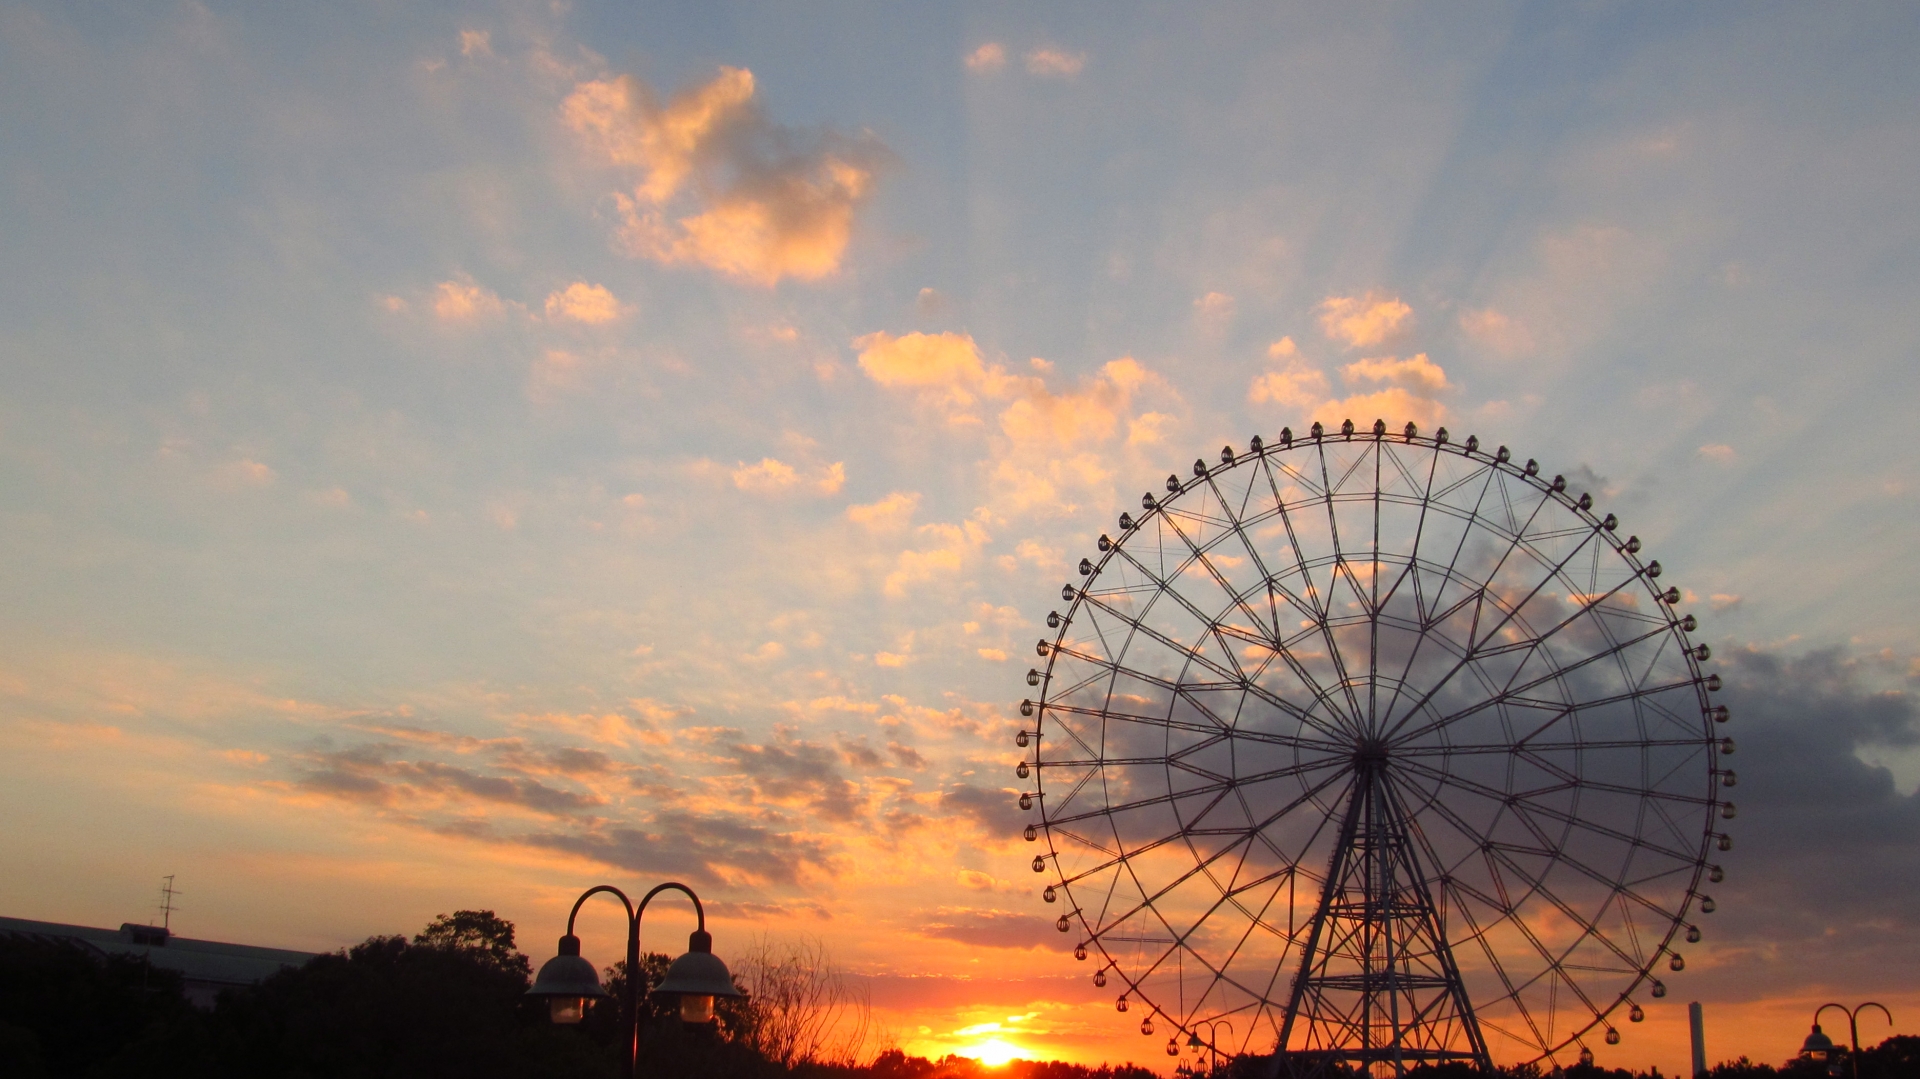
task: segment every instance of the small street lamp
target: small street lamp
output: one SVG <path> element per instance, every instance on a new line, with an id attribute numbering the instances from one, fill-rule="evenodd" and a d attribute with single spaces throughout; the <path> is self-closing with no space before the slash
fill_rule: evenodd
<path id="1" fill-rule="evenodd" d="M 1803 1042 L 1801 1056 L 1813 1063 L 1827 1063 L 1831 1061 L 1835 1048 L 1832 1039 L 1823 1033 L 1819 1024 L 1820 1015 L 1830 1008 L 1837 1008 L 1848 1016 L 1851 1052 L 1849 1057 L 1853 1079 L 1859 1079 L 1858 1063 L 1859 1045 L 1857 1026 L 1857 1015 L 1869 1008 L 1878 1008 L 1891 1026 L 1892 1022 L 1890 1013 L 1885 1006 L 1876 1002 L 1865 1002 L 1851 1009 L 1836 1003 L 1826 1004 L 1817 1009 L 1811 1032 Z"/>
<path id="2" fill-rule="evenodd" d="M 1830 1037 L 1824 1034 L 1819 1024 L 1815 1022 L 1810 1033 L 1803 1042 L 1800 1056 L 1813 1064 L 1827 1064 L 1833 1052 L 1834 1045 Z"/>
<path id="3" fill-rule="evenodd" d="M 1229 1040 L 1232 1036 L 1232 1024 L 1224 1020 L 1195 1022 L 1187 1043 L 1190 1048 L 1206 1050 L 1211 1055 L 1209 1075 L 1217 1073 L 1219 1066 L 1219 1056 L 1216 1039 L 1220 1026 L 1227 1029 Z M 1207 1037 L 1203 1040 L 1198 1031 L 1203 1027 L 1208 1029 Z"/>
<path id="4" fill-rule="evenodd" d="M 640 921 L 649 902 L 662 891 L 677 890 L 692 899 L 697 917 L 697 928 L 690 936 L 689 951 L 672 962 L 665 978 L 652 992 L 679 995 L 682 1022 L 699 1025 L 713 1021 L 713 998 L 745 996 L 734 986 L 725 964 L 711 953 L 711 937 L 705 930 L 704 909 L 697 895 L 685 885 L 669 881 L 650 890 L 636 907 L 623 892 L 613 886 L 599 885 L 582 894 L 573 907 L 555 957 L 544 963 L 527 995 L 548 1000 L 552 1022 L 563 1024 L 580 1023 L 589 1001 L 609 998 L 592 963 L 580 956 L 580 942 L 574 931 L 577 914 L 586 900 L 601 891 L 618 897 L 628 914 L 625 992 L 622 1004 L 627 1040 L 622 1072 L 623 1079 L 633 1079 L 637 1054 L 641 971 L 639 941 Z"/>

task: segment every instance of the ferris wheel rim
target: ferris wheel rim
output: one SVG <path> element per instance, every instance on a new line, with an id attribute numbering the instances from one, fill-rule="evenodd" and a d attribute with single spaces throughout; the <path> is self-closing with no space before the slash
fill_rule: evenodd
<path id="1" fill-rule="evenodd" d="M 1038 736 L 1046 729 L 1045 721 L 1050 713 L 1056 715 L 1088 710 L 1071 705 L 1062 705 L 1048 698 L 1057 697 L 1053 692 L 1056 667 L 1062 658 L 1072 656 L 1073 652 L 1069 644 L 1069 637 L 1077 616 L 1085 609 L 1090 610 L 1101 602 L 1091 588 L 1117 559 L 1131 561 L 1126 545 L 1129 540 L 1139 535 L 1141 529 L 1150 521 L 1169 521 L 1172 517 L 1170 507 L 1177 503 L 1180 497 L 1200 488 L 1203 483 L 1218 497 L 1219 493 L 1216 478 L 1219 473 L 1238 468 L 1253 462 L 1265 462 L 1270 454 L 1275 454 L 1310 445 L 1323 447 L 1331 440 L 1322 436 L 1311 441 L 1283 439 L 1283 445 L 1277 450 L 1265 448 L 1256 439 L 1251 451 L 1246 456 L 1235 459 L 1223 455 L 1223 464 L 1216 469 L 1208 467 L 1202 462 L 1195 462 L 1195 476 L 1193 480 L 1179 483 L 1176 490 L 1176 477 L 1168 477 L 1169 498 L 1162 500 L 1150 494 L 1142 500 L 1144 515 L 1129 526 L 1130 514 L 1122 517 L 1123 529 L 1119 540 L 1110 540 L 1105 534 L 1101 538 L 1102 553 L 1097 563 L 1082 562 L 1081 571 L 1085 579 L 1077 589 L 1071 584 L 1062 590 L 1062 597 L 1069 605 L 1057 624 L 1058 632 L 1050 642 L 1043 639 L 1039 646 L 1040 654 L 1047 659 L 1044 673 L 1037 669 L 1029 672 L 1029 682 L 1040 687 L 1034 733 Z M 1055 832 L 1060 831 L 1063 836 L 1079 839 L 1066 826 L 1084 821 L 1091 826 L 1097 824 L 1093 819 L 1104 815 L 1113 826 L 1114 806 L 1104 802 L 1102 808 L 1090 810 L 1079 816 L 1070 815 L 1056 816 L 1051 813 L 1045 780 L 1046 768 L 1071 768 L 1075 763 L 1069 761 L 1047 762 L 1042 760 L 1039 748 L 1041 738 L 1036 736 L 1034 794 L 1039 807 L 1039 821 L 1048 839 L 1046 861 L 1051 862 L 1059 879 L 1056 886 L 1067 893 L 1067 915 L 1062 915 L 1063 931 L 1069 916 L 1079 921 L 1083 932 L 1082 949 L 1089 945 L 1098 948 L 1103 962 L 1101 971 L 1114 971 L 1126 984 L 1125 995 L 1131 995 L 1150 1006 L 1150 1015 L 1164 1015 L 1185 1030 L 1188 1019 L 1184 1019 L 1144 995 L 1143 985 L 1146 979 L 1123 971 L 1116 957 L 1109 952 L 1108 944 L 1112 935 L 1100 927 L 1099 922 L 1104 919 L 1104 912 L 1091 918 L 1073 895 L 1074 886 L 1087 877 L 1086 873 L 1070 876 L 1062 869 L 1061 850 L 1055 839 Z M 1443 428 L 1436 438 L 1415 435 L 1410 424 L 1406 436 L 1383 436 L 1380 424 L 1376 423 L 1373 435 L 1342 438 L 1340 442 L 1386 442 L 1397 445 L 1431 450 L 1436 467 L 1443 453 L 1453 453 L 1481 468 L 1490 480 L 1495 475 L 1520 479 L 1529 484 L 1541 497 L 1533 512 L 1537 514 L 1551 503 L 1557 503 L 1562 511 L 1571 512 L 1592 535 L 1604 531 L 1611 534 L 1614 527 L 1614 519 L 1610 514 L 1603 518 L 1591 513 L 1591 499 L 1585 496 L 1576 499 L 1565 493 L 1564 484 L 1548 481 L 1538 475 L 1530 461 L 1525 469 L 1512 463 L 1504 446 L 1495 455 L 1478 451 L 1477 440 L 1470 439 L 1464 444 L 1448 442 Z M 1635 959 L 1630 962 L 1632 976 L 1625 988 L 1619 990 L 1617 998 L 1610 1002 L 1588 1004 L 1592 1018 L 1570 1034 L 1559 1034 L 1534 1039 L 1542 1045 L 1543 1052 L 1535 1059 L 1543 1059 L 1579 1041 L 1595 1027 L 1604 1023 L 1613 1010 L 1625 1003 L 1640 986 L 1653 979 L 1651 972 L 1662 956 L 1669 954 L 1673 938 L 1679 933 L 1688 910 L 1700 892 L 1700 880 L 1707 870 L 1710 846 L 1717 839 L 1710 816 L 1697 842 L 1697 850 L 1690 853 L 1682 851 L 1666 851 L 1661 853 L 1687 865 L 1690 873 L 1683 889 L 1684 899 L 1660 936 L 1659 943 L 1649 951 L 1636 945 L 1635 950 L 1643 953 L 1645 959 Z M 1719 774 L 1716 762 L 1712 725 L 1713 711 L 1700 670 L 1699 661 L 1691 650 L 1685 653 L 1686 678 L 1661 689 L 1679 689 L 1690 686 L 1701 715 L 1709 719 L 1704 728 L 1708 736 L 1698 739 L 1672 739 L 1674 745 L 1695 745 L 1704 748 L 1709 767 L 1705 797 L 1676 795 L 1664 796 L 1696 807 L 1705 805 L 1709 810 L 1719 804 L 1715 796 L 1714 780 Z M 1657 562 L 1643 563 L 1637 557 L 1637 539 L 1630 544 L 1612 545 L 1615 554 L 1633 569 L 1632 576 L 1615 589 L 1626 587 L 1627 582 L 1643 584 L 1653 596 L 1655 608 L 1663 615 L 1664 623 L 1660 628 L 1648 630 L 1648 637 L 1677 634 L 1681 641 L 1685 641 L 1685 634 L 1677 629 L 1679 623 L 1677 615 L 1661 593 L 1652 588 L 1652 578 L 1660 572 Z M 1144 901 L 1133 908 L 1128 914 L 1136 913 L 1143 908 L 1161 920 L 1172 945 L 1167 954 L 1181 953 L 1183 945 L 1183 933 L 1178 927 L 1165 921 L 1165 917 L 1153 905 L 1154 892 L 1147 882 L 1140 880 L 1123 841 L 1116 841 L 1116 849 L 1122 852 L 1116 857 L 1119 869 L 1133 876 Z M 1499 746 L 1492 743 L 1455 745 L 1448 743 L 1437 748 L 1421 749 L 1417 747 L 1405 748 L 1398 756 L 1403 756 L 1414 762 L 1423 757 L 1436 756 L 1447 761 L 1455 756 L 1489 755 L 1511 746 Z M 1332 773 L 1321 785 L 1322 790 L 1342 775 L 1342 766 L 1333 760 L 1331 754 L 1338 751 L 1343 734 L 1337 729 L 1328 730 L 1316 724 L 1307 724 L 1326 737 L 1325 741 L 1312 744 L 1312 748 L 1327 750 L 1331 756 L 1313 767 Z M 1434 503 L 1430 489 L 1418 499 L 1399 496 L 1385 501 L 1397 501 L 1405 505 L 1419 504 L 1423 515 L 1435 508 L 1465 521 L 1471 526 L 1483 521 L 1476 510 L 1464 513 L 1454 506 Z M 1227 739 L 1242 738 L 1253 742 L 1266 741 L 1298 748 L 1303 744 L 1298 738 L 1263 737 L 1257 732 L 1239 730 L 1232 724 L 1217 727 L 1212 733 Z M 1542 969 L 1532 976 L 1536 980 L 1553 975 L 1576 944 L 1590 936 L 1604 941 L 1605 936 L 1588 925 L 1585 933 L 1563 951 L 1561 958 L 1554 958 L 1550 949 L 1539 952 L 1547 960 Z M 1210 861 L 1220 859 L 1230 847 L 1223 847 L 1208 859 L 1202 859 L 1200 850 L 1192 844 L 1193 836 L 1183 827 L 1177 834 L 1186 841 L 1196 860 L 1194 868 L 1187 876 L 1198 873 L 1211 877 Z M 1180 594 L 1168 585 L 1168 581 L 1175 580 L 1184 569 L 1159 577 L 1134 560 L 1134 566 L 1150 579 L 1159 578 L 1156 582 L 1159 586 L 1153 597 L 1154 603 L 1170 596 L 1177 600 Z M 1107 763 L 1094 752 L 1086 763 L 1087 771 L 1069 793 L 1069 798 L 1100 774 L 1102 784 L 1109 782 L 1105 773 Z M 1221 1015 L 1238 1013 L 1271 1005 L 1272 999 L 1270 992 L 1248 987 L 1249 1001 Z M 1343 557 L 1337 548 L 1332 557 L 1311 562 L 1305 559 L 1297 560 L 1297 566 L 1303 576 L 1309 575 L 1311 568 L 1340 563 Z M 1146 715 L 1130 716 L 1103 709 L 1098 714 L 1103 722 L 1107 720 L 1137 721 L 1144 725 L 1152 725 L 1157 721 Z M 1098 681 L 1103 677 L 1111 683 L 1119 678 L 1123 661 L 1116 657 L 1108 663 L 1104 674 L 1090 675 L 1086 682 Z M 1408 743 L 1432 729 L 1444 731 L 1447 724 L 1460 717 L 1456 716 L 1437 727 L 1417 728 L 1398 737 L 1396 744 Z M 1232 529 L 1217 536 L 1206 545 L 1208 549 L 1229 542 L 1229 536 L 1238 534 L 1243 541 L 1247 538 L 1240 529 L 1240 522 L 1235 521 Z M 1177 706 L 1181 698 L 1180 688 L 1187 686 L 1184 669 L 1180 676 L 1174 679 L 1168 705 L 1170 710 Z M 1459 777 L 1450 777 L 1443 770 L 1429 775 L 1437 785 L 1459 785 L 1464 781 Z M 1331 518 L 1336 495 L 1330 483 L 1319 496 Z M 1212 971 L 1216 985 L 1223 981 L 1233 984 L 1238 984 L 1226 969 L 1205 964 Z M 1461 944 L 1485 941 L 1490 927 L 1476 929 L 1460 939 Z M 1239 904 L 1239 895 L 1247 890 L 1243 888 L 1237 892 L 1221 885 L 1221 902 Z M 1588 744 L 1577 739 L 1568 739 L 1566 745 L 1545 744 L 1548 749 L 1570 749 L 1577 752 Z M 1548 866 L 1572 863 L 1564 843 L 1557 848 L 1559 852 Z M 1183 533 L 1180 538 L 1191 549 L 1192 561 L 1204 561 L 1204 548 L 1194 546 Z M 1524 528 L 1514 533 L 1507 555 L 1519 549 L 1526 534 Z M 1165 736 L 1169 741 L 1173 738 L 1176 726 L 1170 714 L 1161 725 Z M 1489 952 L 1488 959 L 1504 983 L 1508 981 L 1506 972 L 1500 965 L 1498 959 Z M 1244 831 L 1243 838 L 1248 841 L 1261 834 L 1264 825 L 1252 825 Z M 1203 624 L 1216 630 L 1221 622 L 1217 613 L 1212 616 L 1203 616 Z M 1568 830 L 1582 826 L 1575 815 L 1569 814 L 1563 824 Z M 1255 589 L 1249 588 L 1245 594 L 1230 595 L 1229 607 L 1241 602 Z M 1645 746 L 1651 744 L 1643 736 L 1639 741 L 1623 740 L 1621 746 Z M 1311 709 L 1292 709 L 1303 723 L 1307 723 Z M 1407 720 L 1417 713 L 1417 709 L 1411 708 L 1403 713 L 1399 726 L 1404 726 Z M 1621 649 L 1616 648 L 1600 656 L 1591 657 L 1587 662 L 1596 662 L 1608 655 L 1618 655 Z M 1172 753 L 1160 762 L 1168 771 L 1172 771 Z M 1125 619 L 1132 623 L 1132 631 L 1138 631 L 1144 619 Z M 1170 794 L 1164 800 L 1177 804 L 1173 811 L 1178 815 L 1178 796 Z M 1199 953 L 1189 949 L 1182 953 L 1198 961 L 1202 958 Z M 1450 580 L 1454 566 L 1451 562 L 1444 568 L 1443 575 Z M 1324 634 L 1328 631 L 1327 620 L 1322 616 L 1318 630 Z M 1262 585 L 1270 585 L 1273 578 L 1270 573 L 1262 573 Z M 1376 577 L 1381 560 L 1376 550 L 1373 560 Z M 1229 787 L 1240 782 L 1240 777 L 1234 776 L 1224 780 Z M 1188 651 L 1189 667 L 1197 660 L 1197 652 Z M 1296 865 L 1289 868 L 1286 872 L 1300 876 L 1300 867 Z M 1494 702 L 1486 701 L 1476 705 L 1477 709 L 1484 709 L 1492 706 Z M 1284 649 L 1284 643 L 1274 634 L 1276 650 Z M 1443 884 L 1449 890 L 1459 888 L 1458 883 L 1448 881 Z M 1340 688 L 1350 690 L 1354 679 L 1341 679 L 1346 685 Z M 1512 911 L 1519 908 L 1515 903 L 1502 918 L 1513 918 Z M 1417 772 L 1421 768 L 1416 762 L 1403 766 Z M 1297 801 L 1289 807 L 1276 813 L 1276 817 L 1299 805 Z M 1115 869 L 1115 862 L 1107 862 L 1100 870 Z M 1377 674 L 1370 673 L 1366 679 L 1377 685 Z M 1377 492 L 1379 481 L 1376 476 L 1376 514 L 1378 504 L 1382 501 Z M 1470 908 L 1463 903 L 1460 908 L 1471 919 Z M 1560 678 L 1565 672 L 1556 669 L 1551 677 Z M 1417 559 L 1409 557 L 1408 568 L 1412 569 Z M 1620 893 L 1624 888 L 1616 881 L 1615 894 Z M 1510 990 L 1507 996 L 1516 999 L 1517 990 Z M 1545 723 L 1543 728 L 1560 721 L 1556 718 Z M 1580 617 L 1583 611 L 1568 618 L 1569 622 Z M 1123 649 L 1114 656 L 1123 657 L 1128 653 Z M 1325 466 L 1324 448 L 1321 454 L 1323 470 Z M 1100 662 L 1092 656 L 1085 656 L 1088 661 Z M 1623 787 L 1611 793 L 1627 793 Z M 1036 870 L 1040 869 L 1041 859 L 1036 859 Z M 1643 692 L 1636 695 L 1636 699 L 1649 695 Z M 1605 743 L 1601 743 L 1599 748 L 1613 748 Z M 1577 709 L 1578 705 L 1569 705 L 1569 711 Z M 1645 789 L 1634 793 L 1644 797 Z M 1361 462 L 1357 460 L 1351 467 L 1357 468 Z M 1221 675 L 1229 674 L 1224 670 L 1216 670 Z M 1357 497 L 1345 501 L 1364 501 Z M 1259 918 L 1255 916 L 1251 920 L 1257 925 Z M 1049 902 L 1054 888 L 1049 887 Z M 1285 972 L 1276 968 L 1276 976 Z M 1461 575 L 1461 582 L 1465 582 L 1467 575 Z M 1623 969 L 1618 973 L 1627 974 L 1629 970 Z M 1530 633 L 1529 639 L 1540 639 Z M 1668 875 L 1682 871 L 1676 868 Z M 1589 608 L 1600 601 L 1594 599 Z M 1167 889 L 1162 889 L 1160 895 L 1166 894 Z M 1620 958 L 1628 959 L 1623 951 Z M 1296 539 L 1295 548 L 1298 554 L 1298 543 Z M 1270 878 L 1259 878 L 1256 883 Z M 1224 507 L 1226 500 L 1219 499 Z M 1311 871 L 1305 874 L 1310 880 Z M 1647 573 L 1650 565 L 1653 573 Z M 1318 436 L 1319 425 L 1315 425 Z M 1239 688 L 1247 688 L 1243 683 Z"/>

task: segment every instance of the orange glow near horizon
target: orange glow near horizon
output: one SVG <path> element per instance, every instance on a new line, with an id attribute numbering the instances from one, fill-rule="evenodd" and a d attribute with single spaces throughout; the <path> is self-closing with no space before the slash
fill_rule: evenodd
<path id="1" fill-rule="evenodd" d="M 1029 1055 L 1027 1051 L 1000 1038 L 992 1038 L 974 1045 L 960 1052 L 959 1055 L 973 1058 L 990 1067 L 1001 1067 L 1015 1059 L 1027 1059 Z"/>

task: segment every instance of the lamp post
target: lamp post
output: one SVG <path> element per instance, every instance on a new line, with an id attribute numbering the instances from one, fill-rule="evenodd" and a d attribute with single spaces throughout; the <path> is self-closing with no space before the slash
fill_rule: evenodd
<path id="1" fill-rule="evenodd" d="M 1834 1048 L 1832 1040 L 1822 1032 L 1819 1022 L 1820 1015 L 1830 1008 L 1837 1008 L 1848 1016 L 1851 1052 L 1849 1057 L 1853 1079 L 1859 1079 L 1858 1063 L 1859 1047 L 1857 1028 L 1857 1015 L 1868 1008 L 1879 1008 L 1891 1026 L 1892 1022 L 1890 1013 L 1885 1006 L 1876 1002 L 1865 1002 L 1851 1009 L 1837 1003 L 1828 1003 L 1817 1009 L 1811 1032 L 1804 1041 L 1801 1055 L 1812 1062 L 1819 1063 L 1830 1061 Z"/>
<path id="2" fill-rule="evenodd" d="M 557 955 L 543 965 L 527 995 L 548 1000 L 552 1022 L 568 1024 L 581 1022 L 588 1001 L 610 997 L 601 986 L 596 968 L 580 955 L 580 942 L 573 929 L 581 906 L 594 894 L 604 892 L 619 898 L 626 910 L 628 927 L 623 1012 L 627 1045 L 622 1068 L 623 1079 L 634 1079 L 638 1042 L 641 969 L 639 943 L 640 921 L 650 901 L 663 891 L 677 890 L 693 901 L 698 925 L 690 937 L 688 952 L 672 962 L 665 978 L 652 991 L 679 995 L 682 1022 L 705 1023 L 713 1020 L 713 997 L 742 997 L 724 963 L 711 953 L 711 937 L 705 930 L 704 909 L 697 895 L 685 885 L 669 881 L 650 890 L 636 907 L 620 889 L 605 884 L 591 888 L 577 899 L 568 918 L 567 933 L 560 938 Z"/>
<path id="3" fill-rule="evenodd" d="M 1188 1047 L 1207 1050 L 1210 1055 L 1209 1075 L 1217 1073 L 1218 1067 L 1217 1035 L 1219 1027 L 1226 1027 L 1230 1039 L 1232 1035 L 1232 1024 L 1224 1020 L 1196 1022 L 1189 1037 Z M 1198 1032 L 1201 1027 L 1208 1028 L 1208 1035 L 1203 1042 Z"/>

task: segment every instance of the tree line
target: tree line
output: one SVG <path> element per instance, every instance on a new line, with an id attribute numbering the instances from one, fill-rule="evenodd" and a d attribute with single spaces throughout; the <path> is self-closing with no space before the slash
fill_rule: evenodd
<path id="1" fill-rule="evenodd" d="M 129 1076 L 157 1079 L 612 1079 L 619 1074 L 621 1025 L 616 1005 L 596 1006 L 578 1026 L 554 1026 L 541 1002 L 525 997 L 533 965 L 516 947 L 514 926 L 486 910 L 441 915 L 415 936 L 379 936 L 276 974 L 254 987 L 222 994 L 211 1012 L 188 1004 L 177 974 L 121 954 L 104 958 L 59 942 L 0 936 L 0 1075 L 12 1079 L 88 1079 Z M 778 944 L 763 940 L 751 945 L 736 963 L 745 1001 L 722 1001 L 712 1030 L 688 1031 L 669 1002 L 644 1004 L 640 1074 L 661 1079 L 1146 1079 L 1156 1073 L 1130 1064 L 1093 1068 L 1062 1062 L 1015 1061 L 992 1069 L 964 1056 L 927 1060 L 888 1046 L 872 1024 L 869 1002 L 840 977 L 818 943 Z M 1898 1035 L 1860 1053 L 1858 1079 L 1920 1079 L 1920 1038 Z M 1793 1060 L 1778 1067 L 1741 1058 L 1712 1068 L 1706 1079 L 1829 1079 L 1828 1067 Z M 1564 1079 L 1667 1079 L 1656 1070 L 1640 1073 L 1583 1065 L 1565 1069 Z M 1266 1079 L 1271 1058 L 1243 1058 L 1210 1079 Z M 1473 1068 L 1451 1065 L 1415 1068 L 1409 1079 L 1485 1079 Z M 641 978 L 654 985 L 664 976 L 670 958 L 654 952 L 643 957 Z M 623 962 L 605 971 L 606 988 L 618 1000 L 628 975 Z M 1544 1079 L 1539 1068 L 1502 1069 L 1501 1079 Z M 1853 1067 L 1843 1053 L 1832 1074 L 1852 1079 Z M 1338 1070 L 1328 1079 L 1363 1079 Z"/>
<path id="2" fill-rule="evenodd" d="M 613 1079 L 619 1074 L 621 1025 L 617 1005 L 596 1005 L 577 1026 L 554 1026 L 543 1003 L 525 996 L 534 966 L 516 947 L 514 926 L 488 910 L 442 914 L 415 936 L 379 936 L 273 975 L 256 986 L 222 993 L 210 1012 L 189 1005 L 178 974 L 126 955 L 99 956 L 56 941 L 0 936 L 0 1075 L 10 1079 L 175 1079 Z M 879 1046 L 868 1001 L 837 975 L 818 943 L 753 944 L 736 964 L 745 1002 L 722 1000 L 714 1029 L 688 1031 L 671 1002 L 644 1002 L 640 1072 L 651 1079 L 968 1079 L 986 1074 L 975 1061 L 957 1056 L 933 1062 Z M 1008 1079 L 1151 1079 L 1146 1068 L 1015 1063 L 990 1074 Z M 640 962 L 645 985 L 663 979 L 670 957 L 652 952 Z M 623 961 L 606 970 L 603 982 L 618 1001 L 628 975 Z"/>

